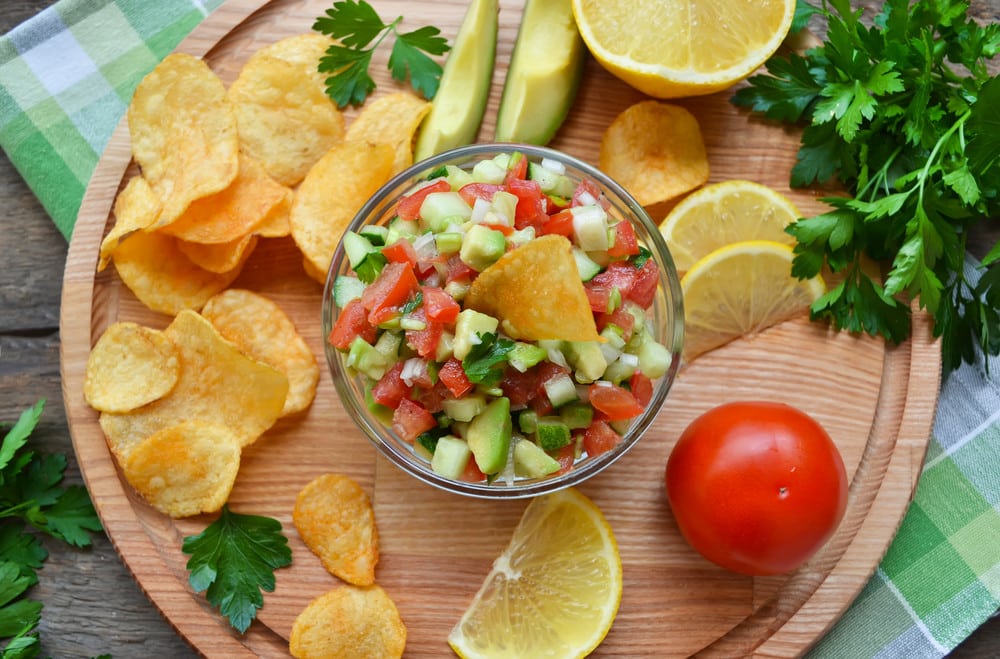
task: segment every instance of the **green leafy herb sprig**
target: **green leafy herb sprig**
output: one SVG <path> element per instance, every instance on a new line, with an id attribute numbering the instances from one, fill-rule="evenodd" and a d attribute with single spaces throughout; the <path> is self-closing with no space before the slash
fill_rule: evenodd
<path id="1" fill-rule="evenodd" d="M 979 25 L 967 15 L 968 3 L 957 0 L 888 0 L 869 26 L 847 0 L 825 0 L 818 9 L 799 0 L 798 22 L 814 11 L 825 17 L 829 28 L 822 44 L 803 53 L 774 56 L 766 64 L 768 74 L 753 75 L 731 100 L 779 121 L 804 124 L 797 162 L 791 171 L 791 186 L 802 187 L 839 179 L 849 196 L 824 198 L 832 209 L 818 216 L 800 219 L 787 229 L 797 240 L 793 274 L 803 278 L 818 274 L 824 262 L 846 278 L 812 305 L 811 317 L 831 320 L 836 328 L 882 336 L 897 344 L 911 334 L 910 300 L 927 309 L 934 322 L 934 334 L 941 337 L 943 366 L 946 372 L 976 357 L 978 347 L 991 356 L 1000 353 L 1000 246 L 994 246 L 982 261 L 983 273 L 975 286 L 965 278 L 964 267 L 969 227 L 1000 215 L 1000 80 L 988 72 L 987 63 L 1000 49 L 1000 25 Z M 863 268 L 864 256 L 889 265 L 883 284 Z"/>
<path id="2" fill-rule="evenodd" d="M 80 485 L 61 486 L 67 461 L 63 454 L 43 455 L 27 449 L 26 445 L 41 416 L 46 402 L 42 399 L 21 414 L 19 419 L 4 436 L 0 449 L 0 639 L 7 639 L 0 653 L 6 659 L 26 659 L 37 656 L 40 650 L 38 628 L 43 603 L 25 597 L 27 592 L 38 581 L 36 573 L 49 555 L 36 536 L 27 530 L 28 526 L 78 547 L 91 546 L 91 532 L 101 531 L 102 527 L 85 489 Z"/>
<path id="3" fill-rule="evenodd" d="M 377 85 L 368 73 L 374 51 L 388 34 L 392 33 L 395 37 L 388 64 L 393 79 L 403 83 L 409 77 L 412 87 L 429 100 L 436 95 L 443 69 L 430 55 L 438 56 L 447 52 L 450 47 L 438 28 L 429 26 L 401 34 L 397 29 L 403 19 L 402 15 L 389 23 L 384 22 L 366 0 L 339 0 L 314 22 L 313 30 L 338 40 L 338 44 L 331 45 L 319 62 L 319 72 L 332 74 L 326 79 L 327 93 L 340 108 L 362 104 Z"/>
<path id="4" fill-rule="evenodd" d="M 187 563 L 189 582 L 196 592 L 206 591 L 207 601 L 229 619 L 231 625 L 241 633 L 245 632 L 256 617 L 257 610 L 263 606 L 262 591 L 273 592 L 276 585 L 274 571 L 291 564 L 292 556 L 287 539 L 282 533 L 280 522 L 272 518 L 231 512 L 226 504 L 222 507 L 220 516 L 199 535 L 184 537 L 181 551 L 192 556 Z"/>

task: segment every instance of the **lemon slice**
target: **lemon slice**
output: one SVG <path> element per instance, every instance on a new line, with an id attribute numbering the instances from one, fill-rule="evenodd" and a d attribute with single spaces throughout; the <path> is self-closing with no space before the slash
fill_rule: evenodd
<path id="1" fill-rule="evenodd" d="M 741 241 L 719 248 L 701 259 L 681 279 L 684 303 L 685 323 L 684 359 L 689 360 L 704 352 L 720 346 L 736 338 L 754 333 L 804 312 L 827 289 L 820 276 L 805 280 L 798 279 L 790 274 L 794 251 L 790 245 L 769 241 Z"/>
<path id="2" fill-rule="evenodd" d="M 777 49 L 789 31 L 795 7 L 795 0 L 573 0 L 574 13 L 582 38 L 595 58 L 610 72 L 641 91 L 661 99 L 712 93 L 726 88 L 750 75 Z"/>
<path id="3" fill-rule="evenodd" d="M 621 562 L 612 530 L 598 507 L 584 495 L 571 488 L 536 498 L 528 505 L 506 549 L 494 562 L 492 569 L 464 615 L 449 635 L 448 642 L 459 657 L 472 658 L 584 657 L 600 644 L 612 625 L 621 600 L 622 582 Z"/>
<path id="4" fill-rule="evenodd" d="M 698 260 L 712 251 L 730 243 L 751 240 L 769 240 L 793 245 L 795 239 L 784 231 L 785 227 L 800 217 L 799 211 L 787 197 L 769 187 L 747 180 L 731 180 L 706 186 L 688 196 L 674 207 L 659 226 L 678 270 L 685 273 Z"/>

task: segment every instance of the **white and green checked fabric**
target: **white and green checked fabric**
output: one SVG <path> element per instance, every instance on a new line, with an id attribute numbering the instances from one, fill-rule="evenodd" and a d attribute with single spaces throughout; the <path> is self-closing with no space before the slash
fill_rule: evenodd
<path id="1" fill-rule="evenodd" d="M 893 544 L 870 582 L 841 620 L 811 652 L 812 657 L 862 658 L 941 657 L 957 645 L 1000 607 L 1000 374 L 995 363 L 988 378 L 983 362 L 957 370 L 944 384 L 927 461 L 914 501 Z M 69 237 L 82 196 L 93 170 L 138 81 L 222 0 L 63 0 L 0 38 L 0 145 L 24 177 L 64 235 Z M 968 275 L 975 281 L 975 263 L 968 263 Z"/>

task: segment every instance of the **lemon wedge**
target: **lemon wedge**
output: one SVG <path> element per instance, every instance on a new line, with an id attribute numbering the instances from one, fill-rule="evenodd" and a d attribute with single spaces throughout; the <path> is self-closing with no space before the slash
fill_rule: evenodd
<path id="1" fill-rule="evenodd" d="M 495 658 L 558 657 L 562 659 L 585 656 L 600 644 L 610 629 L 620 605 L 622 586 L 621 562 L 612 529 L 599 509 L 589 498 L 572 488 L 534 498 L 526 509 L 507 547 L 495 561 L 482 586 L 447 639 L 453 650 L 464 659 Z"/>
<path id="2" fill-rule="evenodd" d="M 641 91 L 658 98 L 672 98 L 712 93 L 726 88 L 750 75 L 778 48 L 789 31 L 795 7 L 795 0 L 573 0 L 574 15 L 582 38 L 593 55 L 610 72 Z"/>
<path id="3" fill-rule="evenodd" d="M 822 277 L 801 280 L 790 274 L 794 254 L 791 245 L 770 241 L 757 240 L 732 243 L 711 252 L 694 264 L 681 280 L 685 318 L 685 333 L 684 358 L 689 361 L 698 355 L 740 337 L 749 335 L 805 312 L 811 304 L 827 290 Z"/>
<path id="4" fill-rule="evenodd" d="M 799 211 L 790 199 L 771 188 L 748 180 L 730 180 L 706 186 L 687 196 L 671 210 L 659 227 L 679 272 L 686 272 L 700 259 L 712 251 L 730 243 L 751 240 L 767 240 L 789 244 L 794 244 L 794 238 L 785 231 L 785 227 L 800 217 Z"/>

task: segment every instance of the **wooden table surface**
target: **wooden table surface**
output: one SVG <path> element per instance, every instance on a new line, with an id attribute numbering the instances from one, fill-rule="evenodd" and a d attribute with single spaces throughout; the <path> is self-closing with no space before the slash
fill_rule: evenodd
<path id="1" fill-rule="evenodd" d="M 14 421 L 19 413 L 43 396 L 49 401 L 33 439 L 36 450 L 65 453 L 69 458 L 67 482 L 83 483 L 75 462 L 62 400 L 59 369 L 59 304 L 67 244 L 4 153 L 0 158 L 0 197 L 4 204 L 0 216 L 0 242 L 5 260 L 0 281 L 0 384 L 0 421 Z M 43 536 L 42 542 L 51 553 L 30 596 L 44 603 L 41 626 L 42 655 L 56 658 L 85 657 L 108 653 L 116 657 L 188 657 L 197 655 L 145 597 L 107 539 L 99 534 L 90 550 L 75 550 Z M 1000 617 L 993 617 L 954 652 L 953 657 L 1000 657 Z M 54 0 L 4 0 L 0 18 L 1 34 L 52 4 Z M 1000 0 L 973 1 L 978 17 L 994 20 L 1000 19 Z M 980 237 L 974 250 L 981 256 L 1000 232 L 994 229 Z"/>

